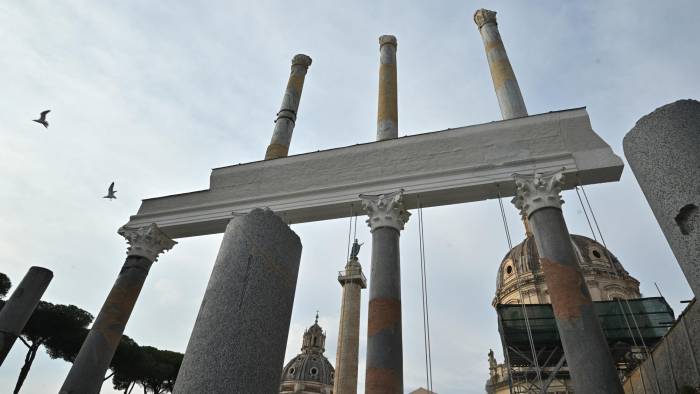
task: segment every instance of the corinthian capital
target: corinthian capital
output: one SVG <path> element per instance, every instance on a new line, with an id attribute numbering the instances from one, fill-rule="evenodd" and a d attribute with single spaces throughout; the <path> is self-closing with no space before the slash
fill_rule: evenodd
<path id="1" fill-rule="evenodd" d="M 403 230 L 405 224 L 408 220 L 411 214 L 404 208 L 403 201 L 403 190 L 391 193 L 378 195 L 366 195 L 362 194 L 359 196 L 362 201 L 363 207 L 366 211 L 369 217 L 366 222 L 372 231 L 381 227 L 390 227 L 399 231 Z"/>
<path id="2" fill-rule="evenodd" d="M 560 195 L 563 178 L 563 173 L 560 171 L 552 173 L 536 173 L 533 175 L 528 175 L 514 174 L 516 189 L 516 195 L 511 202 L 528 217 L 535 211 L 541 208 L 550 207 L 561 209 L 563 202 Z"/>
<path id="3" fill-rule="evenodd" d="M 483 26 L 488 23 L 492 23 L 497 24 L 496 17 L 496 11 L 487 10 L 482 8 L 476 11 L 474 15 L 474 20 L 477 25 L 479 29 Z"/>
<path id="4" fill-rule="evenodd" d="M 138 228 L 131 228 L 121 227 L 117 232 L 127 240 L 129 246 L 127 252 L 127 256 L 140 256 L 145 258 L 152 262 L 156 261 L 159 254 L 172 248 L 177 242 L 171 239 L 161 231 L 154 222 L 151 225 Z"/>

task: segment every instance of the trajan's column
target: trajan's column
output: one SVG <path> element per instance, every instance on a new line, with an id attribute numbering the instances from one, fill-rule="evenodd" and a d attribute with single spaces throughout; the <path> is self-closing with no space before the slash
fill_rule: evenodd
<path id="1" fill-rule="evenodd" d="M 343 288 L 342 301 L 336 358 L 336 365 L 333 390 L 334 394 L 357 394 L 357 388 L 360 314 L 361 304 L 361 290 L 366 288 L 366 280 L 357 257 L 361 244 L 355 239 L 350 257 L 344 270 L 339 272 L 338 280 Z"/>

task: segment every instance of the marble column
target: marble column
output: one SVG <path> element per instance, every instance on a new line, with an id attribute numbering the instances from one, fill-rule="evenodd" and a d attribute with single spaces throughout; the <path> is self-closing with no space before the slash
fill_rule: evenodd
<path id="1" fill-rule="evenodd" d="M 313 60 L 309 56 L 302 54 L 298 54 L 293 57 L 292 61 L 291 70 L 287 85 L 280 109 L 277 114 L 272 138 L 265 155 L 265 160 L 287 157 L 292 135 L 296 120 L 297 114 L 306 74 Z"/>
<path id="2" fill-rule="evenodd" d="M 0 311 L 0 365 L 2 365 L 7 355 L 33 313 L 53 277 L 53 272 L 45 268 L 33 266 L 29 270 Z"/>
<path id="3" fill-rule="evenodd" d="M 622 394 L 623 392 L 607 342 L 594 309 L 590 294 L 575 254 L 561 209 L 562 201 L 560 195 L 563 176 L 561 172 L 545 174 L 537 173 L 533 175 L 515 175 L 516 193 L 513 204 L 527 215 L 535 240 L 561 341 L 576 393 L 581 394 Z"/>
<path id="4" fill-rule="evenodd" d="M 403 394 L 402 326 L 401 317 L 401 292 L 400 269 L 399 236 L 410 216 L 403 204 L 403 190 L 393 193 L 378 195 L 360 195 L 365 209 L 369 217 L 367 221 L 372 233 L 372 251 L 369 304 L 365 386 L 365 394 Z"/>
<path id="5" fill-rule="evenodd" d="M 120 228 L 118 233 L 126 239 L 129 245 L 126 260 L 111 290 L 91 328 L 58 394 L 88 394 L 99 393 L 106 373 L 152 264 L 157 260 L 159 254 L 172 248 L 176 243 L 158 228 L 156 224 L 138 228 Z"/>
<path id="6" fill-rule="evenodd" d="M 503 119 L 508 119 L 527 116 L 527 111 L 519 86 L 512 68 L 499 32 L 496 19 L 496 12 L 484 9 L 478 9 L 474 15 L 474 20 L 482 37 L 493 82 Z"/>
<path id="7" fill-rule="evenodd" d="M 351 256 L 343 271 L 339 273 L 338 280 L 343 288 L 340 321 L 336 354 L 336 364 L 333 394 L 357 394 L 357 388 L 359 347 L 359 335 L 361 290 L 366 288 L 366 279 L 362 271 L 362 267 L 356 256 Z"/>
<path id="8" fill-rule="evenodd" d="M 299 237 L 271 210 L 255 209 L 249 213 L 232 219 L 227 226 L 184 357 L 173 392 L 177 394 L 204 393 L 273 393 L 278 392 L 289 330 L 302 247 Z"/>
<path id="9" fill-rule="evenodd" d="M 377 130 L 377 141 L 398 138 L 398 110 L 397 87 L 397 70 L 396 61 L 397 41 L 395 36 L 391 35 L 383 35 L 379 37 L 380 51 L 380 61 L 379 78 L 378 101 Z"/>
<path id="10" fill-rule="evenodd" d="M 641 118 L 623 140 L 624 153 L 635 176 L 694 294 L 696 298 L 700 298 L 700 102 L 693 100 L 680 100 L 661 107 Z"/>

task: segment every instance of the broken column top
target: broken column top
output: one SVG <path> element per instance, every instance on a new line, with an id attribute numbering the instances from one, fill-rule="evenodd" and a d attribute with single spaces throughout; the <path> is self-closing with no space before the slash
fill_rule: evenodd
<path id="1" fill-rule="evenodd" d="M 291 61 L 292 65 L 300 65 L 308 67 L 312 64 L 312 60 L 308 55 L 302 54 L 298 54 L 293 57 Z"/>
<path id="2" fill-rule="evenodd" d="M 495 11 L 488 10 L 483 8 L 478 10 L 474 13 L 474 20 L 479 29 L 483 26 L 488 23 L 492 23 L 497 24 L 496 13 Z"/>

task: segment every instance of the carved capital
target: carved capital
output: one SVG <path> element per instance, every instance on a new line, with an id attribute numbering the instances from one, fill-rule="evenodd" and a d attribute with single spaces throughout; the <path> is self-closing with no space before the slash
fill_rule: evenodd
<path id="1" fill-rule="evenodd" d="M 150 224 L 150 225 L 138 228 L 133 228 L 121 227 L 117 232 L 127 240 L 129 246 L 127 252 L 127 256 L 139 256 L 144 257 L 152 262 L 156 261 L 159 254 L 172 248 L 177 242 L 171 239 L 161 231 L 155 223 Z"/>
<path id="2" fill-rule="evenodd" d="M 511 202 L 528 217 L 535 211 L 541 208 L 550 207 L 561 209 L 563 202 L 560 195 L 563 178 L 563 173 L 560 171 L 552 173 L 536 173 L 533 175 L 528 175 L 514 174 L 516 189 L 516 195 Z"/>
<path id="3" fill-rule="evenodd" d="M 397 40 L 395 36 L 391 35 L 383 35 L 379 37 L 379 40 L 380 48 L 384 45 L 388 44 L 397 47 Z"/>
<path id="4" fill-rule="evenodd" d="M 308 67 L 312 64 L 312 59 L 308 56 L 304 54 L 296 54 L 292 59 L 292 66 L 297 65 Z"/>
<path id="5" fill-rule="evenodd" d="M 477 25 L 479 29 L 488 23 L 492 23 L 497 24 L 496 17 L 496 11 L 487 10 L 482 8 L 478 10 L 474 13 L 474 20 Z"/>
<path id="6" fill-rule="evenodd" d="M 362 200 L 362 204 L 369 217 L 366 222 L 372 231 L 381 227 L 390 227 L 399 231 L 403 230 L 405 224 L 408 220 L 411 214 L 404 208 L 403 199 L 403 190 L 391 193 L 378 195 L 366 195 L 362 194 L 358 197 Z"/>

